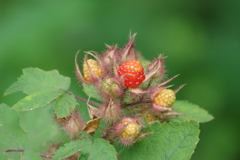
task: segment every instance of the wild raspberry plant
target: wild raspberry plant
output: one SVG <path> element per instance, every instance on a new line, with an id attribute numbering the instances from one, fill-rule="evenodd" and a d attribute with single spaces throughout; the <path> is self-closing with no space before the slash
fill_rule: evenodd
<path id="1" fill-rule="evenodd" d="M 95 52 L 85 52 L 82 68 L 78 63 L 78 55 L 80 51 L 75 55 L 75 72 L 83 90 L 87 94 L 89 98 L 85 99 L 74 94 L 68 91 L 70 83 L 70 78 L 62 76 L 56 70 L 47 72 L 37 68 L 28 68 L 23 70 L 23 75 L 12 85 L 7 90 L 4 95 L 11 94 L 18 91 L 24 92 L 28 95 L 10 108 L 5 104 L 0 104 L 0 151 L 0 159 L 7 159 L 11 152 L 18 152 L 23 159 L 27 157 L 33 159 L 45 158 L 52 159 L 127 159 L 160 159 L 183 160 L 190 159 L 199 140 L 199 123 L 210 121 L 213 117 L 204 110 L 195 105 L 185 101 L 176 100 L 176 94 L 183 86 L 173 89 L 168 83 L 179 75 L 167 79 L 164 61 L 165 57 L 161 55 L 151 62 L 143 58 L 141 54 L 134 49 L 134 41 L 136 34 L 130 35 L 129 42 L 122 48 L 107 45 L 107 49 L 102 55 Z M 19 113 L 25 111 L 31 111 L 46 106 L 52 106 L 54 111 L 53 118 L 59 129 L 67 133 L 62 135 L 62 139 L 68 138 L 64 142 L 60 140 L 53 142 L 46 149 L 44 154 L 38 151 L 28 147 L 28 132 L 21 128 Z M 82 118 L 84 114 L 83 107 L 88 109 L 89 120 Z M 78 107 L 77 100 L 84 102 L 85 106 Z M 95 103 L 93 99 L 99 100 Z"/>

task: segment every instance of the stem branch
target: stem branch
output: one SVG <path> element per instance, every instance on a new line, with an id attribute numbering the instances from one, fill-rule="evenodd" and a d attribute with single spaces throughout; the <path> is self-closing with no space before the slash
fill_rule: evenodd
<path id="1" fill-rule="evenodd" d="M 122 108 L 123 108 L 127 107 L 132 106 L 143 103 L 152 103 L 152 101 L 151 100 L 141 101 L 142 100 L 135 102 L 123 105 Z M 87 102 L 93 105 L 100 107 L 101 105 L 93 101 L 85 99 L 81 97 L 74 95 L 76 99 L 77 99 L 81 101 Z M 64 92 L 68 94 L 73 94 L 73 93 L 66 91 Z"/>
<path id="2" fill-rule="evenodd" d="M 7 150 L 1 150 L 0 152 L 24 152 L 24 150 L 20 149 L 11 149 Z M 52 158 L 52 156 L 50 156 L 42 154 L 37 154 L 43 158 L 53 159 Z"/>
<path id="3" fill-rule="evenodd" d="M 122 108 L 123 108 L 127 107 L 132 106 L 143 103 L 152 103 L 152 101 L 150 100 L 146 100 L 148 101 L 139 101 L 127 104 L 123 105 Z"/>

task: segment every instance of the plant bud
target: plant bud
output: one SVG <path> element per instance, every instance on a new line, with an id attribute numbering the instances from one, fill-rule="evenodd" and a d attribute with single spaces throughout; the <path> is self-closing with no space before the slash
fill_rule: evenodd
<path id="1" fill-rule="evenodd" d="M 102 60 L 105 65 L 109 67 L 111 67 L 114 62 L 116 62 L 117 56 L 118 56 L 117 53 L 117 47 L 115 46 L 107 46 L 108 48 L 108 50 L 104 52 L 104 54 Z"/>
<path id="2" fill-rule="evenodd" d="M 110 100 L 109 103 L 101 106 L 99 112 L 100 116 L 104 118 L 104 120 L 108 122 L 112 122 L 118 119 L 121 113 L 121 108 L 120 104 L 113 102 L 115 101 Z"/>
<path id="3" fill-rule="evenodd" d="M 148 74 L 150 74 L 152 78 L 162 78 L 165 72 L 166 72 L 165 69 L 164 61 L 164 57 L 160 57 L 152 61 L 152 63 L 150 63 L 147 67 Z"/>
<path id="4" fill-rule="evenodd" d="M 112 98 L 116 98 L 122 95 L 123 91 L 123 86 L 122 88 L 118 80 L 114 78 L 107 78 L 105 79 L 101 82 L 100 83 L 98 89 L 99 87 L 99 93 L 100 91 L 101 95 L 107 99 Z"/>
<path id="5" fill-rule="evenodd" d="M 130 36 L 129 41 L 125 46 L 124 48 L 120 50 L 120 54 L 121 60 L 120 62 L 122 63 L 129 60 L 133 59 L 137 59 L 137 54 L 135 50 L 134 49 L 134 41 L 136 34 L 136 33 L 132 35 L 131 34 L 130 32 Z"/>
<path id="6" fill-rule="evenodd" d="M 57 117 L 56 113 L 55 115 L 54 113 L 54 117 L 53 117 L 55 121 L 56 121 L 59 126 L 63 127 L 65 124 L 67 120 L 68 119 L 70 119 L 68 117 L 58 118 Z"/>
<path id="7" fill-rule="evenodd" d="M 85 125 L 83 120 L 80 116 L 77 111 L 73 111 L 69 117 L 67 117 L 67 120 L 64 125 L 63 128 L 70 137 L 70 138 L 74 139 L 78 137 L 79 133 L 83 130 L 84 125 Z"/>
<path id="8" fill-rule="evenodd" d="M 139 136 L 141 128 L 141 121 L 139 119 L 135 118 L 128 117 L 124 117 L 117 125 L 116 123 L 115 130 L 116 134 L 120 137 L 120 141 L 125 145 L 128 146 L 136 142 L 138 136 Z"/>

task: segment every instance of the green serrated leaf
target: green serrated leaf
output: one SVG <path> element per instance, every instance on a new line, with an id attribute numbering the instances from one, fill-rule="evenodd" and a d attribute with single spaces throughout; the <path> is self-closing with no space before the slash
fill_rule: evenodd
<path id="1" fill-rule="evenodd" d="M 117 156 L 116 155 L 117 153 L 114 147 L 107 141 L 100 138 L 98 138 L 94 140 L 88 157 L 85 156 L 87 155 L 81 155 L 79 160 L 86 160 L 84 159 L 91 160 L 97 160 L 95 159 L 102 160 L 107 160 L 105 159 L 113 160 L 117 160 Z"/>
<path id="2" fill-rule="evenodd" d="M 109 142 L 104 140 L 100 138 L 96 138 L 92 143 L 92 141 L 88 139 L 80 140 L 73 142 L 68 143 L 63 146 L 65 147 L 61 147 L 55 154 L 53 158 L 53 160 L 57 160 L 69 157 L 71 155 L 79 151 L 80 151 L 81 157 L 80 155 L 79 160 L 103 160 L 109 159 L 113 160 L 117 160 L 116 154 L 117 154 L 115 149 L 111 144 L 110 146 Z"/>
<path id="3" fill-rule="evenodd" d="M 44 71 L 40 69 L 36 68 L 25 68 L 27 69 L 23 69 L 23 74 L 19 79 L 18 77 L 18 81 L 13 84 L 8 88 L 4 94 L 4 95 L 8 95 L 14 93 L 18 91 L 22 91 L 25 93 L 30 94 L 35 93 L 35 92 L 44 88 L 48 88 L 59 89 L 68 90 L 68 89 L 70 85 L 70 78 L 60 75 L 58 71 L 57 70 L 49 71 Z"/>
<path id="4" fill-rule="evenodd" d="M 57 89 L 49 88 L 44 88 L 40 90 L 39 91 L 32 94 L 24 98 L 16 103 L 12 108 L 13 109 L 20 111 L 29 111 L 41 107 L 45 106 L 55 99 L 61 94 L 65 91 Z"/>
<path id="5" fill-rule="evenodd" d="M 0 104 L 0 150 L 15 149 L 22 149 L 24 148 L 28 138 L 27 135 L 27 134 L 21 127 L 19 121 L 20 119 L 19 114 L 17 111 L 13 110 L 5 104 Z"/>
<path id="6" fill-rule="evenodd" d="M 42 159 L 37 152 L 27 149 L 25 151 L 24 149 L 23 155 L 21 160 L 42 160 Z"/>
<path id="7" fill-rule="evenodd" d="M 177 112 L 187 114 L 185 115 L 178 115 L 176 119 L 172 119 L 175 121 L 183 121 L 190 120 L 192 119 L 197 121 L 201 123 L 206 122 L 207 122 L 213 119 L 214 117 L 205 110 L 194 104 L 190 103 L 187 101 L 176 101 L 173 107 L 174 108 L 175 108 Z"/>
<path id="8" fill-rule="evenodd" d="M 98 100 L 102 101 L 102 98 L 99 94 L 95 87 L 89 84 L 83 84 L 83 91 L 89 96 L 91 96 L 91 98 L 94 98 Z"/>
<path id="9" fill-rule="evenodd" d="M 89 152 L 91 145 L 92 142 L 88 139 L 83 139 L 85 140 L 79 140 L 65 144 L 64 147 L 62 147 L 56 151 L 55 155 L 53 156 L 53 160 L 57 160 L 61 159 L 66 158 L 79 151 L 81 151 L 81 154 L 85 154 Z"/>
<path id="10" fill-rule="evenodd" d="M 56 114 L 58 118 L 60 118 L 67 117 L 74 109 L 77 103 L 74 95 L 70 94 L 65 94 L 67 93 L 63 94 L 56 99 L 56 102 L 54 108 Z"/>
<path id="11" fill-rule="evenodd" d="M 128 159 L 129 160 L 144 160 L 148 159 L 165 160 L 189 160 L 194 151 L 196 145 L 199 140 L 198 138 L 199 134 L 199 123 L 195 121 L 188 121 L 186 122 L 173 122 L 165 123 L 161 124 L 157 122 L 147 129 L 147 132 L 154 132 L 153 134 L 149 135 L 142 140 L 133 145 L 131 148 L 125 148 L 119 157 L 122 160 Z"/>
<path id="12" fill-rule="evenodd" d="M 50 143 L 57 143 L 61 141 L 63 143 L 69 142 L 69 140 L 66 135 L 67 134 L 63 131 L 59 130 L 59 128 L 56 124 L 53 119 L 53 114 L 54 112 L 52 108 L 54 107 L 54 102 L 52 102 L 46 106 L 30 112 L 20 112 L 20 116 L 21 118 L 20 122 L 22 127 L 27 131 L 29 140 L 27 144 L 26 143 L 26 148 L 36 151 L 40 153 L 45 153 L 48 148 L 50 147 Z"/>

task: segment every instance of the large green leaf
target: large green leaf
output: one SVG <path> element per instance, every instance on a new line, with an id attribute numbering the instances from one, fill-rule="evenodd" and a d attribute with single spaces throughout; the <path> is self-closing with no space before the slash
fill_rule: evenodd
<path id="1" fill-rule="evenodd" d="M 42 160 L 42 159 L 37 152 L 27 149 L 26 150 L 25 149 L 22 157 L 21 160 Z"/>
<path id="2" fill-rule="evenodd" d="M 15 149 L 24 149 L 25 145 L 26 144 L 28 139 L 27 134 L 21 127 L 19 121 L 20 120 L 19 113 L 16 111 L 11 109 L 11 108 L 4 104 L 0 104 L 0 150 Z"/>
<path id="3" fill-rule="evenodd" d="M 186 115 L 178 115 L 176 119 L 172 119 L 174 120 L 181 121 L 191 120 L 192 119 L 202 123 L 205 122 L 207 122 L 213 119 L 214 117 L 205 110 L 194 104 L 190 103 L 187 101 L 176 101 L 173 107 L 174 108 L 176 109 L 176 112 L 183 113 Z"/>
<path id="4" fill-rule="evenodd" d="M 87 139 L 83 139 L 85 140 L 79 140 L 65 144 L 63 148 L 62 146 L 60 149 L 56 151 L 55 155 L 53 156 L 53 160 L 57 160 L 61 159 L 66 158 L 79 151 L 82 153 L 88 153 L 90 149 L 91 145 L 91 141 Z"/>
<path id="5" fill-rule="evenodd" d="M 69 140 L 67 137 L 65 132 L 60 130 L 60 129 L 57 124 L 54 120 L 53 118 L 53 114 L 54 112 L 52 108 L 54 107 L 54 101 L 46 106 L 30 112 L 20 112 L 21 121 L 21 126 L 27 131 L 29 140 L 27 144 L 26 143 L 26 148 L 36 151 L 40 153 L 44 154 L 49 147 L 53 144 L 62 142 L 63 143 L 69 142 Z"/>
<path id="6" fill-rule="evenodd" d="M 116 155 L 117 153 L 115 149 L 109 142 L 104 140 L 100 138 L 96 138 L 98 139 L 94 139 L 94 142 L 93 140 L 91 148 L 89 152 L 89 153 L 81 155 L 80 160 L 86 160 L 84 159 L 93 160 L 97 160 L 95 159 L 102 160 L 107 160 L 105 159 L 113 160 L 117 160 L 117 156 Z"/>
<path id="7" fill-rule="evenodd" d="M 97 138 L 92 141 L 88 139 L 80 140 L 66 144 L 58 150 L 55 154 L 53 158 L 53 160 L 57 160 L 69 157 L 71 155 L 79 151 L 81 155 L 79 159 L 82 160 L 104 160 L 108 159 L 113 160 L 117 160 L 116 153 L 116 151 L 113 146 L 109 144 L 109 142 L 104 140 L 100 138 Z"/>
<path id="8" fill-rule="evenodd" d="M 55 99 L 61 94 L 65 91 L 54 88 L 44 88 L 40 90 L 39 91 L 32 94 L 28 96 L 27 96 L 15 104 L 12 108 L 19 111 L 29 111 L 41 107 L 45 106 Z"/>
<path id="9" fill-rule="evenodd" d="M 19 79 L 18 77 L 18 81 L 13 84 L 8 88 L 4 94 L 5 95 L 7 95 L 18 91 L 22 91 L 27 94 L 37 93 L 35 92 L 44 88 L 48 88 L 59 89 L 68 90 L 68 89 L 70 85 L 70 78 L 60 75 L 58 71 L 57 70 L 49 71 L 44 71 L 40 69 L 36 68 L 25 68 L 27 69 L 23 69 L 23 74 Z"/>
<path id="10" fill-rule="evenodd" d="M 72 111 L 73 111 L 77 103 L 74 95 L 72 94 L 65 94 L 67 93 L 63 94 L 57 98 L 54 108 L 56 114 L 58 118 L 60 118 L 67 117 L 71 112 Z"/>
<path id="11" fill-rule="evenodd" d="M 186 160 L 190 159 L 190 158 L 193 153 L 197 143 L 200 140 L 198 139 L 199 133 L 199 123 L 195 121 L 189 121 L 185 122 L 173 122 L 165 123 L 161 124 L 157 122 L 155 123 L 147 129 L 147 132 L 154 132 L 153 134 L 149 135 L 129 148 L 125 148 L 119 156 L 120 160 L 147 160 L 145 159 L 154 160 Z"/>

